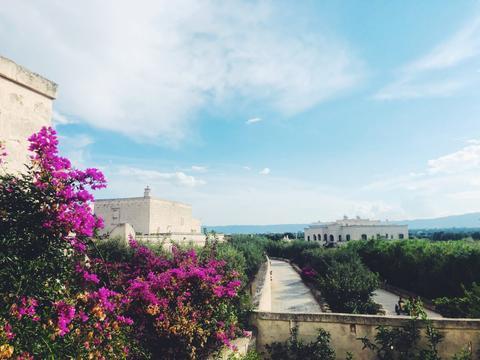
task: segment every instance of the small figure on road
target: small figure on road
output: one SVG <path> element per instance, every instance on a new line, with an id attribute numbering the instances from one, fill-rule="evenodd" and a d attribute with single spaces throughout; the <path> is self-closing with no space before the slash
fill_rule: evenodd
<path id="1" fill-rule="evenodd" d="M 401 314 L 406 312 L 405 309 L 405 303 L 402 297 L 403 296 L 399 296 L 399 298 L 398 302 L 395 306 L 395 311 L 397 315 L 401 315 Z"/>

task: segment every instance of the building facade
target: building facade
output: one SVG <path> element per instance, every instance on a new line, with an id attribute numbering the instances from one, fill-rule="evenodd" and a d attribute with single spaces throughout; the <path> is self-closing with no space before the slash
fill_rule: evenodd
<path id="1" fill-rule="evenodd" d="M 30 71 L 10 60 L 0 56 L 0 141 L 4 143 L 8 154 L 5 166 L 0 167 L 0 171 L 16 172 L 24 170 L 24 164 L 29 161 L 28 142 L 27 138 L 34 133 L 39 131 L 42 126 L 51 126 L 53 100 L 56 99 L 57 85 L 41 76 Z"/>
<path id="2" fill-rule="evenodd" d="M 184 240 L 198 242 L 206 238 L 201 232 L 201 224 L 199 220 L 192 217 L 192 206 L 183 203 L 155 198 L 151 196 L 149 186 L 144 191 L 144 197 L 108 199 L 99 199 L 95 200 L 94 209 L 95 214 L 104 220 L 105 226 L 101 234 L 109 234 L 118 226 L 122 224 L 130 224 L 139 238 L 143 237 L 147 240 L 158 238 L 168 237 L 171 240 L 180 241 Z"/>
<path id="3" fill-rule="evenodd" d="M 333 246 L 355 240 L 362 240 L 382 238 L 387 239 L 408 239 L 408 225 L 401 225 L 393 224 L 387 221 L 383 222 L 378 220 L 362 219 L 358 217 L 354 219 L 350 219 L 345 216 L 343 219 L 328 223 L 314 223 L 305 229 L 305 241 L 321 242 L 326 246 Z"/>

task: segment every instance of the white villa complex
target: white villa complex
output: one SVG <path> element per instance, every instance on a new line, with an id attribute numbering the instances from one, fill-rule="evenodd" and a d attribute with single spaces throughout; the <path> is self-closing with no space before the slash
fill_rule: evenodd
<path id="1" fill-rule="evenodd" d="M 319 222 L 311 224 L 309 227 L 305 228 L 305 240 L 322 242 L 327 246 L 332 246 L 352 240 L 365 240 L 374 238 L 395 239 L 408 239 L 408 225 L 399 225 L 377 220 L 362 219 L 358 217 L 351 219 L 345 216 L 342 220 L 338 220 L 334 222 L 326 223 Z"/>
<path id="2" fill-rule="evenodd" d="M 202 245 L 205 241 L 205 236 L 201 231 L 201 226 L 200 221 L 192 217 L 192 206 L 183 203 L 155 198 L 150 196 L 150 189 L 148 186 L 144 192 L 144 196 L 140 197 L 109 199 L 96 199 L 94 206 L 94 211 L 96 215 L 102 217 L 105 223 L 105 225 L 101 235 L 117 233 L 117 229 L 124 227 L 126 223 L 133 228 L 137 238 L 147 241 L 161 240 L 162 238 L 177 241 L 191 241 Z"/>

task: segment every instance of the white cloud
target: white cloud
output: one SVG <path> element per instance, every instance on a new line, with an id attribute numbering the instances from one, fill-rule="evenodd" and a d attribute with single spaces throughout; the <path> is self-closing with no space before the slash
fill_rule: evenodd
<path id="1" fill-rule="evenodd" d="M 195 177 L 187 174 L 181 171 L 173 172 L 162 172 L 155 170 L 144 169 L 132 167 L 120 167 L 116 172 L 118 175 L 133 178 L 139 182 L 146 182 L 150 183 L 155 182 L 164 182 L 179 186 L 186 187 L 195 187 L 200 185 L 204 185 L 206 182 Z"/>
<path id="2" fill-rule="evenodd" d="M 256 123 L 262 121 L 262 119 L 258 117 L 253 117 L 255 118 L 251 118 L 246 121 L 247 126 L 248 125 Z"/>
<path id="3" fill-rule="evenodd" d="M 480 144 L 476 143 L 476 144 L 469 145 L 458 151 L 428 161 L 428 170 L 432 173 L 457 173 L 468 170 L 478 168 L 480 169 Z"/>
<path id="4" fill-rule="evenodd" d="M 59 136 L 60 149 L 61 155 L 67 157 L 72 163 L 75 167 L 80 168 L 85 167 L 90 157 L 89 150 L 89 146 L 93 144 L 94 140 L 89 136 L 85 134 L 77 134 L 79 135 L 65 136 L 67 135 Z"/>
<path id="5" fill-rule="evenodd" d="M 243 166 L 243 169 L 247 171 L 250 171 L 251 169 L 251 167 L 247 166 Z"/>
<path id="6" fill-rule="evenodd" d="M 266 175 L 270 174 L 271 170 L 269 168 L 265 168 L 263 169 L 258 173 L 262 175 Z"/>
<path id="7" fill-rule="evenodd" d="M 473 78 L 471 74 L 478 65 L 480 58 L 480 14 L 477 13 L 472 19 L 448 39 L 434 48 L 428 53 L 406 65 L 399 72 L 397 78 L 374 95 L 375 100 L 407 99 L 427 97 L 439 97 L 450 96 L 475 83 L 478 79 Z"/>
<path id="8" fill-rule="evenodd" d="M 57 111 L 53 110 L 52 117 L 52 121 L 54 125 L 66 125 L 75 123 L 75 121 L 68 117 L 62 114 Z"/>
<path id="9" fill-rule="evenodd" d="M 202 173 L 207 172 L 207 167 L 203 166 L 196 165 L 192 165 L 191 168 L 192 171 Z"/>
<path id="10" fill-rule="evenodd" d="M 419 172 L 413 172 L 407 175 L 398 175 L 394 177 L 387 177 L 371 183 L 361 188 L 364 193 L 387 198 L 393 198 L 403 203 L 403 207 L 409 210 L 409 217 L 428 217 L 441 216 L 478 211 L 478 205 L 480 190 L 480 145 L 476 141 L 468 140 L 466 146 L 459 150 L 427 161 L 424 170 Z"/>
<path id="11" fill-rule="evenodd" d="M 56 105 L 59 112 L 69 114 L 93 126 L 118 132 L 143 141 L 177 143 L 188 134 L 189 124 L 204 107 L 214 104 L 221 104 L 238 97 L 247 101 L 258 101 L 274 110 L 288 115 L 300 112 L 355 86 L 362 77 L 361 64 L 346 44 L 332 35 L 332 31 L 296 32 L 278 21 L 279 16 L 276 2 L 208 1 L 182 0 L 176 1 L 138 0 L 133 7 L 129 2 L 110 0 L 101 1 L 85 0 L 74 4 L 60 1 L 42 3 L 32 0 L 18 0 L 0 8 L 0 40 L 3 54 L 59 83 L 59 95 Z"/>

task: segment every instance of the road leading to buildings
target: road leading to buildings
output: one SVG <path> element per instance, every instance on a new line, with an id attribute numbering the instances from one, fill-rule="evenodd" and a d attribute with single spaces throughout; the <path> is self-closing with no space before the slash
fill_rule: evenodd
<path id="1" fill-rule="evenodd" d="M 303 282 L 298 273 L 294 270 L 290 264 L 284 261 L 275 260 L 271 260 L 272 281 L 271 285 L 272 307 L 271 312 L 278 312 L 301 313 L 318 313 L 322 312 L 320 307 L 308 288 Z"/>
<path id="2" fill-rule="evenodd" d="M 396 315 L 395 310 L 395 306 L 398 302 L 399 298 L 397 295 L 382 289 L 379 289 L 375 291 L 373 298 L 374 302 L 382 305 L 385 311 L 386 315 Z M 426 312 L 429 318 L 441 318 L 443 317 L 439 314 L 430 310 L 425 309 Z"/>

